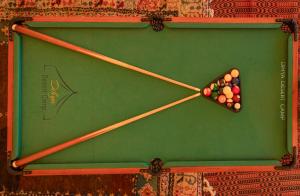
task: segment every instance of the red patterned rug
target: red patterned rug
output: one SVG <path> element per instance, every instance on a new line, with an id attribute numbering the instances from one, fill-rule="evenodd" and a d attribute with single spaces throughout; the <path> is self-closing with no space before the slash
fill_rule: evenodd
<path id="1" fill-rule="evenodd" d="M 150 12 L 160 12 L 166 15 L 174 15 L 194 17 L 266 17 L 297 18 L 300 23 L 300 0 L 1 0 L 0 5 L 0 86 L 0 195 L 10 194 L 11 195 L 63 195 L 158 195 L 300 195 L 300 162 L 298 162 L 298 169 L 293 171 L 271 172 L 234 172 L 212 173 L 191 173 L 167 174 L 158 178 L 143 174 L 131 175 L 110 175 L 88 176 L 66 176 L 44 177 L 29 177 L 11 176 L 6 172 L 5 141 L 6 133 L 7 59 L 7 48 L 6 43 L 8 30 L 6 21 L 15 16 L 52 15 L 50 16 L 82 15 L 94 16 L 99 15 L 144 15 Z M 300 160 L 300 153 L 297 158 Z"/>

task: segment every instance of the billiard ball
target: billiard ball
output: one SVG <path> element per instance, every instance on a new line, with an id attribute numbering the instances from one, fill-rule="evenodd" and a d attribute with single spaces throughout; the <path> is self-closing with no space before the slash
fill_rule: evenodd
<path id="1" fill-rule="evenodd" d="M 220 95 L 218 98 L 219 103 L 225 103 L 226 101 L 226 99 L 225 95 Z"/>
<path id="2" fill-rule="evenodd" d="M 224 79 L 226 82 L 230 82 L 232 80 L 232 76 L 230 74 L 226 74 L 224 77 Z"/>
<path id="3" fill-rule="evenodd" d="M 237 86 L 233 86 L 231 90 L 232 90 L 233 94 L 239 94 L 240 92 L 240 88 Z"/>
<path id="4" fill-rule="evenodd" d="M 229 98 L 229 99 L 226 100 L 227 103 L 233 103 L 233 100 Z"/>
<path id="5" fill-rule="evenodd" d="M 237 69 L 233 69 L 231 72 L 231 76 L 235 78 L 239 76 L 239 71 Z"/>
<path id="6" fill-rule="evenodd" d="M 224 79 L 220 79 L 221 80 L 218 80 L 217 84 L 219 85 L 217 86 L 224 87 L 225 85 L 225 80 Z"/>
<path id="7" fill-rule="evenodd" d="M 227 104 L 226 104 L 228 108 L 231 108 L 233 105 L 233 103 L 227 102 Z"/>
<path id="8" fill-rule="evenodd" d="M 233 96 L 233 92 L 229 91 L 231 92 L 229 92 L 226 94 L 225 94 L 227 99 L 231 99 Z"/>
<path id="9" fill-rule="evenodd" d="M 238 110 L 242 107 L 241 106 L 240 103 L 235 103 L 234 106 L 235 109 Z"/>
<path id="10" fill-rule="evenodd" d="M 233 98 L 232 98 L 235 103 L 241 102 L 240 101 L 240 95 L 234 95 Z"/>
<path id="11" fill-rule="evenodd" d="M 221 88 L 223 87 L 219 88 L 218 93 L 219 95 L 223 94 L 223 88 Z"/>
<path id="12" fill-rule="evenodd" d="M 233 78 L 232 80 L 232 84 L 235 85 L 239 85 L 240 83 L 240 82 L 239 78 Z"/>
<path id="13" fill-rule="evenodd" d="M 212 91 L 217 91 L 218 89 L 218 85 L 215 83 L 211 83 L 210 88 Z"/>
<path id="14" fill-rule="evenodd" d="M 223 92 L 225 95 L 231 92 L 231 88 L 228 86 L 226 86 L 223 88 Z"/>
<path id="15" fill-rule="evenodd" d="M 226 82 L 225 85 L 226 86 L 232 87 L 233 86 L 231 82 Z"/>
<path id="16" fill-rule="evenodd" d="M 208 96 L 210 96 L 212 92 L 210 88 L 204 88 L 203 92 L 204 96 L 210 97 Z"/>
<path id="17" fill-rule="evenodd" d="M 211 97 L 215 100 L 219 99 L 218 98 L 218 93 L 216 92 L 212 92 Z"/>

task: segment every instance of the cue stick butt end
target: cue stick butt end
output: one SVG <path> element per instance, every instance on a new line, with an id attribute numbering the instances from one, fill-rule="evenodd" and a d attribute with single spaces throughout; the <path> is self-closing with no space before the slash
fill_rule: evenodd
<path id="1" fill-rule="evenodd" d="M 19 167 L 16 163 L 18 161 L 14 160 L 11 160 L 10 157 L 7 161 L 7 170 L 9 174 L 14 175 L 22 175 L 24 171 L 23 170 L 24 168 L 23 167 Z"/>
<path id="2" fill-rule="evenodd" d="M 200 88 L 199 91 L 198 91 L 200 95 L 198 96 L 202 96 L 202 92 Z"/>
<path id="3" fill-rule="evenodd" d="M 17 164 L 16 165 L 16 161 L 13 161 L 11 164 L 12 168 L 16 169 L 19 168 Z"/>
<path id="4" fill-rule="evenodd" d="M 15 31 L 16 28 L 18 24 L 21 25 L 25 23 L 27 21 L 31 21 L 32 19 L 32 17 L 16 17 L 12 18 L 9 22 L 9 36 L 8 36 L 10 41 L 14 40 L 13 39 L 12 32 Z"/>
<path id="5" fill-rule="evenodd" d="M 12 26 L 12 30 L 15 31 L 16 29 L 17 24 L 13 24 Z"/>

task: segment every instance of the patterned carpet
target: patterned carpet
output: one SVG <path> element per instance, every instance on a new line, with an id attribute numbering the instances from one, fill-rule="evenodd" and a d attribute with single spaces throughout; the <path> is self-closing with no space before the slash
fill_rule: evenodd
<path id="1" fill-rule="evenodd" d="M 299 0 L 1 0 L 0 6 L 0 87 L 0 195 L 8 194 L 13 195 L 131 195 L 300 195 L 300 162 L 298 162 L 298 169 L 293 171 L 271 172 L 239 172 L 167 174 L 158 178 L 143 174 L 129 175 L 71 176 L 39 177 L 30 177 L 10 176 L 6 171 L 6 156 L 5 158 L 6 134 L 7 58 L 7 47 L 6 43 L 8 30 L 6 21 L 14 16 L 52 15 L 50 16 L 83 15 L 93 16 L 100 15 L 144 15 L 150 12 L 158 12 L 168 15 L 198 17 L 269 17 L 296 18 L 300 19 L 300 4 Z M 300 160 L 300 154 L 297 159 Z"/>

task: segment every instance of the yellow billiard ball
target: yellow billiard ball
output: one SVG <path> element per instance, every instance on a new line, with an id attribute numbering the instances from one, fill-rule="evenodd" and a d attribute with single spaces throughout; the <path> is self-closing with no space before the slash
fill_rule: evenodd
<path id="1" fill-rule="evenodd" d="M 239 71 L 237 69 L 233 69 L 231 72 L 231 76 L 235 78 L 239 76 Z"/>

